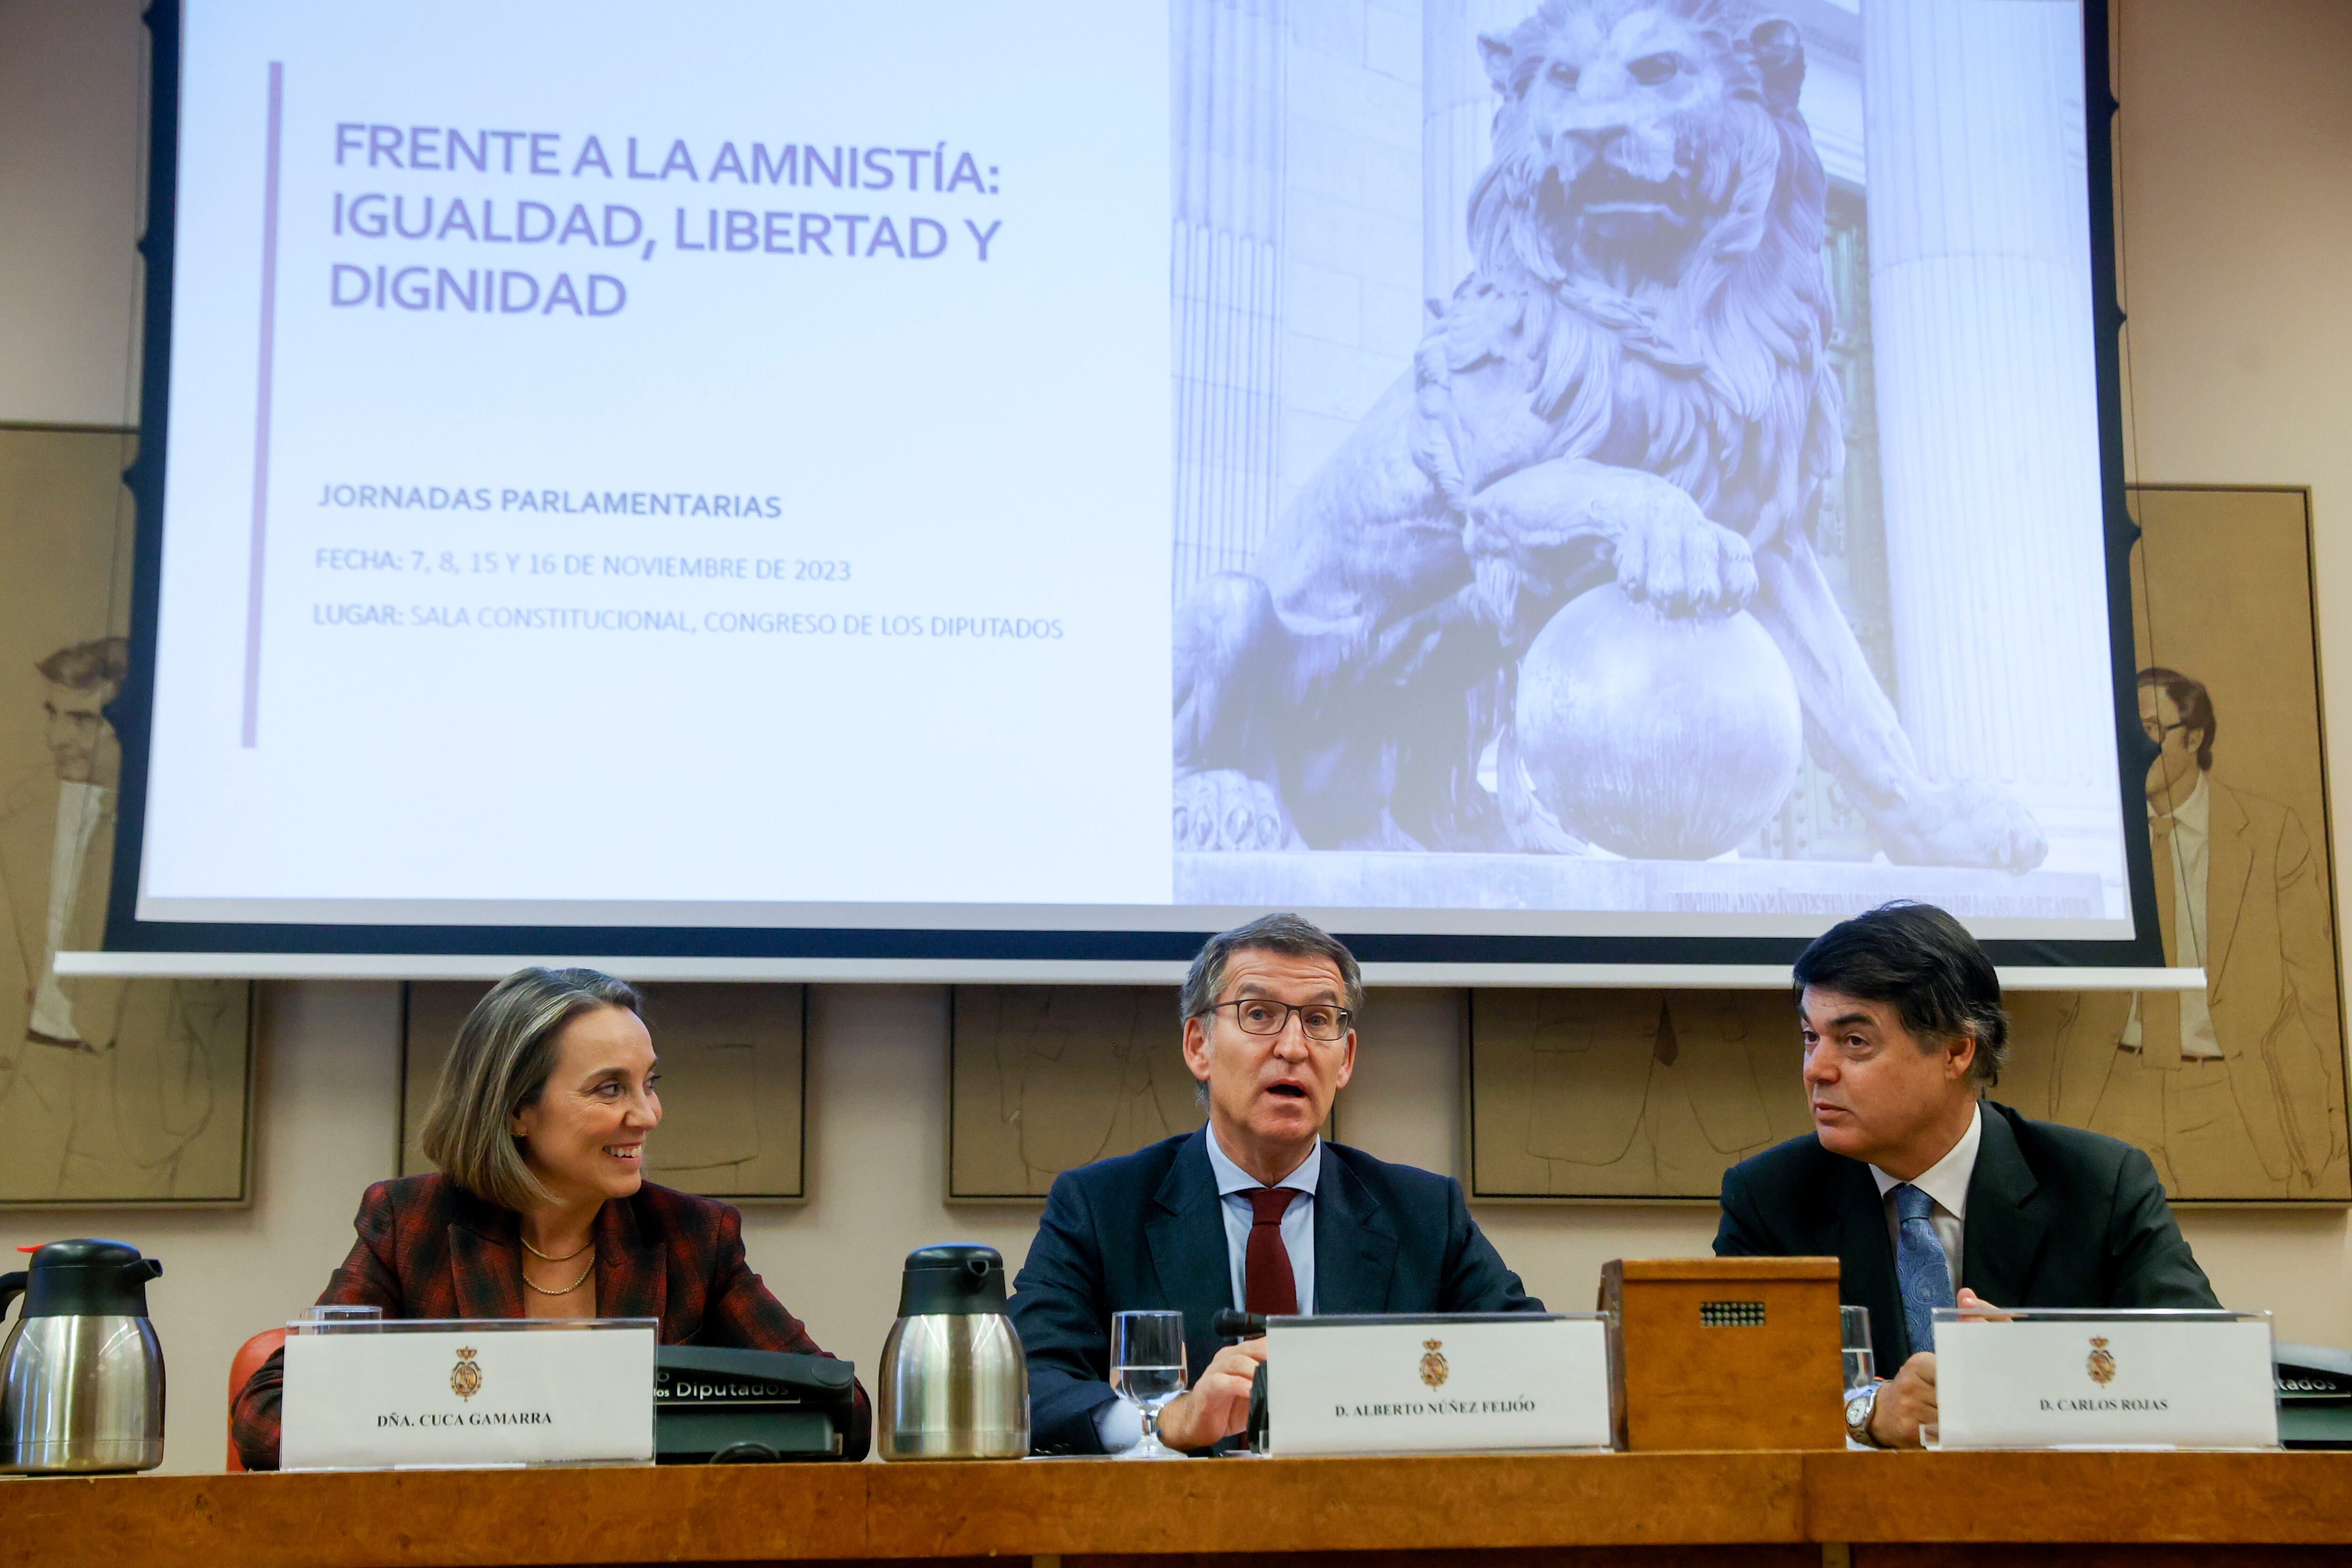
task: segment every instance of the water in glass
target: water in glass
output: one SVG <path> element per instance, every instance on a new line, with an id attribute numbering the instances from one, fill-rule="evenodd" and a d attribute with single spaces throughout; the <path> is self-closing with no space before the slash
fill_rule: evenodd
<path id="1" fill-rule="evenodd" d="M 1144 1409 L 1156 1411 L 1183 1391 L 1185 1368 L 1178 1366 L 1113 1367 L 1111 1380 L 1114 1390 L 1124 1399 Z"/>
<path id="2" fill-rule="evenodd" d="M 1869 1386 L 1876 1378 L 1868 1308 L 1860 1306 L 1842 1306 L 1840 1310 L 1842 1339 L 1843 1382 L 1841 1394 Z"/>
<path id="3" fill-rule="evenodd" d="M 1114 1314 L 1110 1344 L 1111 1381 L 1114 1392 L 1142 1413 L 1144 1438 L 1122 1458 L 1150 1459 L 1184 1457 L 1160 1441 L 1156 1431 L 1159 1411 L 1184 1391 L 1187 1383 L 1183 1315 L 1178 1311 L 1131 1311 Z"/>

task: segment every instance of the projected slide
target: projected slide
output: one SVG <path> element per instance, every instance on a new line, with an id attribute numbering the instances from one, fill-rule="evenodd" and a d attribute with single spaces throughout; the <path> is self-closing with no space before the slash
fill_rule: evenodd
<path id="1" fill-rule="evenodd" d="M 2078 8 L 2073 4 L 1447 0 L 1446 5 L 709 0 L 669 6 L 416 4 L 357 12 L 278 0 L 186 7 L 157 683 L 139 900 L 142 918 L 326 922 L 1198 929 L 1232 909 L 1307 908 L 1356 931 L 1798 935 L 1896 895 L 1944 902 L 1988 936 L 2128 937 L 2104 550 Z"/>

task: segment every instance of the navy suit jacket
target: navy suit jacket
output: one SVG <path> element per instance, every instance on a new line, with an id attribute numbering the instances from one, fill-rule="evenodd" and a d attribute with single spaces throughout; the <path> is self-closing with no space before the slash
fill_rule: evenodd
<path id="1" fill-rule="evenodd" d="M 1977 1163 L 1969 1187 L 1959 1281 L 1995 1306 L 2016 1308 L 2217 1308 L 2219 1303 L 2174 1220 L 2151 1162 L 2139 1149 L 2104 1135 L 2030 1119 L 1986 1100 Z M 1720 1256 L 1838 1256 L 1843 1303 L 1868 1307 L 1879 1373 L 1890 1377 L 1911 1352 L 1895 1280 L 1894 1253 L 1883 1201 L 1867 1163 L 1826 1151 L 1811 1134 L 1759 1153 L 1727 1170 L 1721 1191 L 1721 1222 L 1714 1250 Z"/>
<path id="2" fill-rule="evenodd" d="M 1109 1318 L 1119 1310 L 1181 1310 L 1185 1315 L 1188 1375 L 1195 1381 L 1223 1343 L 1212 1331 L 1215 1313 L 1234 1307 L 1226 1231 L 1203 1129 L 1065 1173 L 1053 1183 L 1039 1229 L 1018 1277 L 1009 1310 L 1028 1358 L 1033 1444 L 1040 1453 L 1100 1453 L 1094 1414 L 1117 1397 L 1107 1382 Z M 1541 1311 L 1470 1217 L 1457 1181 L 1412 1167 L 1387 1163 L 1352 1148 L 1326 1142 L 1314 1215 L 1316 1309 L 1318 1314 Z"/>

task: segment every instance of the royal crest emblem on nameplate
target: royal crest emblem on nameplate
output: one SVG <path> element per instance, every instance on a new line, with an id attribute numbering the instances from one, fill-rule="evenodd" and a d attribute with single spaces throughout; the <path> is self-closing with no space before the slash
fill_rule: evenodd
<path id="1" fill-rule="evenodd" d="M 476 1347 L 465 1346 L 458 1349 L 457 1362 L 450 1375 L 450 1387 L 462 1400 L 469 1400 L 480 1390 L 483 1381 L 481 1370 L 476 1359 Z"/>
<path id="2" fill-rule="evenodd" d="M 1265 1454 L 1293 1456 L 1608 1447 L 1611 1439 L 1606 1321 L 1597 1314 L 1577 1316 L 1521 1313 L 1276 1317 L 1268 1322 Z"/>
<path id="3" fill-rule="evenodd" d="M 2264 1448 L 2279 1442 L 2269 1322 L 2265 1316 L 2211 1310 L 2012 1310 L 1993 1320 L 1964 1320 L 1954 1308 L 1936 1311 L 1937 1432 L 1935 1446 L 1949 1448 Z"/>
<path id="4" fill-rule="evenodd" d="M 289 1470 L 419 1468 L 433 1468 L 561 1463 L 650 1463 L 654 1457 L 654 1384 L 656 1320 L 370 1320 L 353 1326 L 305 1320 L 289 1324 L 281 1407 L 281 1466 Z"/>

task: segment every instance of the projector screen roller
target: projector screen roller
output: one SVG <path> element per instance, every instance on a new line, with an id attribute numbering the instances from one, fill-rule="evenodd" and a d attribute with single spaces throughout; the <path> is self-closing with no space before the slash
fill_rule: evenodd
<path id="1" fill-rule="evenodd" d="M 168 259 L 152 331 L 139 663 L 125 698 L 126 837 L 112 945 L 432 949 L 592 927 L 645 947 L 856 952 L 925 932 L 952 951 L 1024 932 L 1156 953 L 1240 913 L 1294 907 L 1402 954 L 1566 956 L 1601 938 L 1679 955 L 1777 951 L 1888 898 L 1923 898 L 2061 962 L 2150 963 L 2126 682 L 2118 493 L 2101 459 L 2116 410 L 2097 329 L 2106 153 L 2086 141 L 2084 16 L 2075 0 L 1516 0 L 1363 4 L 684 0 L 674 5 L 186 0 L 158 141 Z"/>

